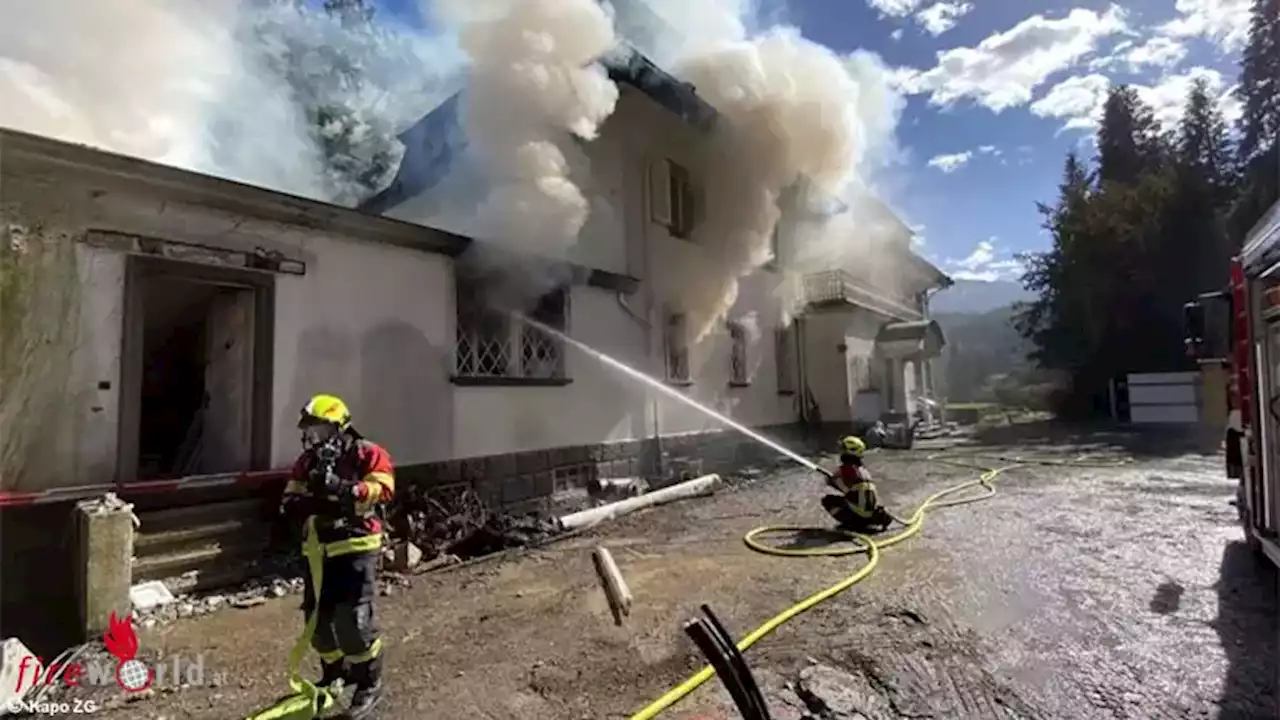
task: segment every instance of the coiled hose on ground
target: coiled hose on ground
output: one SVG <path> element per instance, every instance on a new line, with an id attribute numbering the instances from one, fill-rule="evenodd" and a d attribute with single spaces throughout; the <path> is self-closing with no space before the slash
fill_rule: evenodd
<path id="1" fill-rule="evenodd" d="M 782 611 L 743 637 L 736 645 L 743 652 L 793 618 L 857 584 L 871 574 L 878 564 L 881 550 L 903 542 L 920 532 L 928 511 L 972 503 L 993 497 L 996 491 L 993 482 L 1000 474 L 1022 465 L 1038 465 L 1080 467 L 1119 467 L 1128 461 L 1105 463 L 1088 462 L 1083 456 L 1073 460 L 1023 458 L 1018 456 L 982 455 L 976 454 L 960 457 L 941 455 L 929 456 L 926 460 L 981 471 L 977 478 L 942 490 L 927 497 L 910 516 L 904 519 L 894 516 L 894 520 L 905 527 L 894 535 L 874 538 L 861 534 L 824 528 L 786 525 L 761 526 L 750 531 L 742 539 L 751 550 L 765 554 L 788 557 L 841 556 L 866 553 L 867 561 L 856 572 Z M 761 540 L 762 536 L 786 532 L 807 532 L 819 531 L 845 535 L 856 543 L 852 546 L 787 549 L 767 544 Z M 714 669 L 708 665 L 632 716 L 629 720 L 650 720 L 679 702 L 715 675 Z M 970 462 L 980 457 L 990 458 L 1002 464 L 991 466 Z"/>

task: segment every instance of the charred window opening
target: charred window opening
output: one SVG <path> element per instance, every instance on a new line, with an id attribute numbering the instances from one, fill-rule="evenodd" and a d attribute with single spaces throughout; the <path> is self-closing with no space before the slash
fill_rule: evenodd
<path id="1" fill-rule="evenodd" d="M 675 383 L 690 383 L 688 338 L 687 333 L 687 320 L 685 315 L 681 313 L 669 313 L 665 333 L 666 355 L 666 367 L 667 381 Z"/>
<path id="2" fill-rule="evenodd" d="M 488 288 L 482 279 L 459 276 L 457 283 L 457 327 L 455 357 L 455 376 L 462 378 L 501 378 L 539 380 L 558 380 L 566 378 L 564 343 L 553 331 L 566 332 L 568 321 L 568 290 L 562 287 L 542 295 L 527 313 L 530 322 L 492 306 L 488 301 Z M 547 330 L 534 323 L 541 323 Z"/>
<path id="3" fill-rule="evenodd" d="M 748 365 L 748 344 L 746 328 L 741 322 L 730 322 L 727 326 L 730 339 L 730 384 L 740 386 L 749 385 L 750 381 Z"/>

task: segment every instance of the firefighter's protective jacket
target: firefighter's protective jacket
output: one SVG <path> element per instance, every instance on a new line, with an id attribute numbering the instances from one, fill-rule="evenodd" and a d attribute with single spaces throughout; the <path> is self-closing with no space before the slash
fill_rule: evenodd
<path id="1" fill-rule="evenodd" d="M 852 510 L 860 517 L 869 519 L 877 515 L 877 511 L 880 507 L 876 490 L 870 474 L 865 468 L 859 465 L 842 464 L 836 479 L 836 484 L 850 505 Z"/>
<path id="2" fill-rule="evenodd" d="M 295 463 L 283 499 L 287 513 L 298 518 L 316 516 L 315 529 L 327 559 L 356 554 L 365 555 L 377 552 L 382 546 L 385 521 L 380 511 L 394 498 L 395 482 L 392 461 L 386 450 L 377 444 L 363 438 L 357 438 L 335 462 L 333 472 L 344 481 L 353 484 L 349 495 L 323 497 L 313 492 L 310 481 L 318 459 L 308 453 L 302 454 Z"/>

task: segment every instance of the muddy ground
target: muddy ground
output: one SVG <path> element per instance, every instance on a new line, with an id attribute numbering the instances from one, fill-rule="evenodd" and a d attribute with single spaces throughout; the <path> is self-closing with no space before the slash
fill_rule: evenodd
<path id="1" fill-rule="evenodd" d="M 1123 467 L 1020 466 L 1003 474 L 995 499 L 933 514 L 920 536 L 885 552 L 878 570 L 865 582 L 788 624 L 752 648 L 747 659 L 768 685 L 775 718 L 1272 718 L 1276 716 L 1276 585 L 1273 572 L 1250 555 L 1235 520 L 1234 483 L 1222 477 L 1221 460 L 1156 440 L 1135 444 L 1120 436 L 1071 436 L 1048 425 L 988 436 L 982 452 L 1074 458 L 1083 453 L 1133 459 Z M 523 556 L 415 578 L 411 587 L 380 600 L 380 619 L 389 643 L 385 718 L 509 718 L 521 720 L 627 718 L 702 665 L 680 626 L 707 602 L 735 635 L 742 635 L 782 609 L 854 571 L 862 558 L 785 559 L 752 553 L 741 543 L 744 532 L 763 523 L 827 524 L 818 503 L 823 484 L 810 474 L 792 470 L 734 488 L 713 497 L 650 510 Z M 99 718 L 238 718 L 282 691 L 284 657 L 300 623 L 297 595 L 246 610 L 230 610 L 144 633 L 142 645 L 168 655 L 205 654 L 206 675 L 226 674 L 218 687 L 190 687 L 98 713 Z M 933 491 L 972 477 L 973 471 L 931 461 L 921 450 L 873 454 L 868 461 L 890 506 L 906 511 Z M 626 627 L 615 627 L 592 570 L 590 549 L 598 543 L 611 547 L 636 599 Z M 714 680 L 667 713 L 666 718 L 737 718 Z"/>

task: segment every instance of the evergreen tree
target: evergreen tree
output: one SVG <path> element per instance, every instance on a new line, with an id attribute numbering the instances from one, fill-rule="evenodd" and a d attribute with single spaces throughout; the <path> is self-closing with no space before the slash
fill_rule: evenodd
<path id="1" fill-rule="evenodd" d="M 1235 189 L 1234 159 L 1226 122 L 1204 78 L 1197 78 L 1190 90 L 1178 132 L 1176 174 L 1176 198 L 1170 209 L 1169 224 L 1161 254 L 1162 268 L 1182 281 L 1165 285 L 1169 303 L 1221 286 L 1229 271 L 1229 259 L 1233 252 L 1225 220 Z"/>
<path id="2" fill-rule="evenodd" d="M 1110 91 L 1104 105 L 1103 117 L 1097 133 L 1098 161 L 1098 178 L 1101 183 L 1134 183 L 1143 172 L 1159 166 L 1163 160 L 1164 144 L 1159 126 L 1150 107 L 1140 99 L 1136 89 L 1127 85 L 1116 85 Z"/>
<path id="3" fill-rule="evenodd" d="M 1241 176 L 1238 197 L 1230 217 L 1230 231 L 1236 243 L 1242 242 L 1247 232 L 1280 196 L 1280 0 L 1256 0 L 1252 6 L 1249 40 L 1242 58 L 1238 94 L 1244 106 L 1239 128 Z"/>

